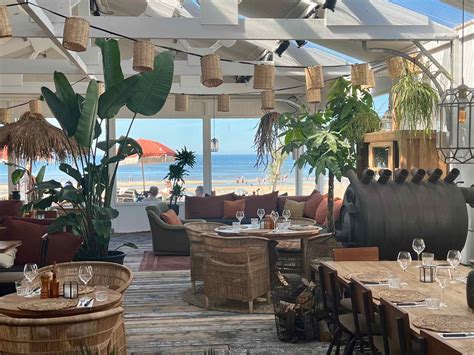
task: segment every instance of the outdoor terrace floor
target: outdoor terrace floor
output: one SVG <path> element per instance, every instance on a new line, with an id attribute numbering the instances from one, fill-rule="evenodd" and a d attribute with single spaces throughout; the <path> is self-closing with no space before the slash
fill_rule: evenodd
<path id="1" fill-rule="evenodd" d="M 180 294 L 191 286 L 189 271 L 152 271 L 138 272 L 139 267 L 144 251 L 151 250 L 151 233 L 135 233 L 137 234 L 117 235 L 112 238 L 112 248 L 128 240 L 140 246 L 138 250 L 127 250 L 128 255 L 124 263 L 134 271 L 134 280 L 125 295 L 124 304 L 127 341 L 130 354 L 195 353 L 202 353 L 211 349 L 219 353 L 246 354 L 272 354 L 276 353 L 295 354 L 326 354 L 327 343 L 314 342 L 303 344 L 288 344 L 280 342 L 277 338 L 275 324 L 273 315 L 261 314 L 244 314 L 210 311 L 190 305 L 182 301 Z"/>

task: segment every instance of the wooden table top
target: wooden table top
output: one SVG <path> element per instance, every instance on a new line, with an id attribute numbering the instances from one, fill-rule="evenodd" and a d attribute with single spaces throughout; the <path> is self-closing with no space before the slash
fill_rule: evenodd
<path id="1" fill-rule="evenodd" d="M 108 290 L 108 301 L 96 301 L 94 292 L 79 296 L 82 297 L 89 297 L 95 299 L 92 308 L 83 308 L 71 307 L 63 310 L 47 311 L 36 311 L 22 310 L 18 308 L 18 305 L 29 300 L 40 300 L 39 296 L 28 298 L 16 294 L 11 294 L 1 297 L 0 298 L 0 313 L 15 318 L 43 318 L 62 317 L 88 313 L 106 310 L 116 306 L 122 301 L 122 294 L 113 290 Z"/>
<path id="2" fill-rule="evenodd" d="M 419 281 L 419 269 L 416 268 L 417 262 L 413 262 L 409 267 L 406 272 L 403 272 L 397 261 L 351 261 L 339 262 L 329 261 L 323 263 L 337 271 L 339 280 L 346 286 L 350 280 L 346 277 L 351 273 L 357 272 L 374 271 L 387 272 L 395 277 L 399 277 L 402 283 L 404 282 L 408 284 L 404 289 L 415 290 L 425 294 L 430 297 L 441 299 L 441 290 L 437 283 L 424 283 Z M 402 309 L 409 314 L 411 329 L 414 333 L 419 334 L 421 330 L 412 324 L 413 320 L 420 316 L 431 314 L 437 314 L 441 315 L 446 314 L 461 315 L 467 317 L 474 317 L 473 311 L 467 306 L 466 293 L 466 283 L 449 283 L 445 291 L 445 302 L 449 307 L 432 310 L 425 307 L 403 307 Z M 474 339 L 466 339 L 462 340 L 443 340 L 449 345 L 464 353 L 474 354 Z M 379 290 L 388 289 L 388 286 L 366 286 L 372 290 L 374 298 L 374 302 L 377 304 L 376 295 Z M 456 268 L 456 276 L 466 275 L 471 269 L 461 265 Z M 438 337 L 438 332 L 426 331 Z"/>
<path id="3" fill-rule="evenodd" d="M 219 227 L 214 230 L 221 236 L 259 236 L 267 238 L 273 240 L 281 240 L 302 239 L 307 238 L 318 235 L 320 232 L 321 228 L 317 227 L 317 229 L 305 230 L 296 230 L 276 231 L 269 229 L 258 229 L 248 228 L 245 224 L 240 231 L 235 231 L 230 227 Z"/>
<path id="4" fill-rule="evenodd" d="M 14 248 L 18 247 L 22 245 L 22 241 L 18 240 L 15 240 L 11 241 L 0 241 L 0 252 L 2 253 L 12 248 Z"/>

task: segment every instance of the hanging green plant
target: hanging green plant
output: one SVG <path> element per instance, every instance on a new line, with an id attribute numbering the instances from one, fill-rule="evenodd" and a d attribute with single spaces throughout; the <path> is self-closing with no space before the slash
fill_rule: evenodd
<path id="1" fill-rule="evenodd" d="M 407 130 L 411 133 L 416 133 L 421 130 L 425 135 L 430 136 L 433 125 L 433 119 L 439 98 L 437 91 L 427 83 L 423 81 L 414 74 L 408 73 L 403 76 L 393 85 L 392 90 L 393 105 L 396 123 L 399 130 Z"/>

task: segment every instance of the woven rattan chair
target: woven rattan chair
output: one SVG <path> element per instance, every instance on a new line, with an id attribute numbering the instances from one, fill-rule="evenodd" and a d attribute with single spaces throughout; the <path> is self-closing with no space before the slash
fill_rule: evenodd
<path id="1" fill-rule="evenodd" d="M 325 261 L 333 260 L 333 249 L 341 246 L 334 237 L 332 233 L 325 233 L 309 238 L 303 240 L 303 275 L 310 280 L 311 276 L 311 267 L 313 263 L 316 267 L 321 261 Z"/>
<path id="2" fill-rule="evenodd" d="M 193 291 L 195 292 L 195 281 L 204 281 L 204 271 L 203 267 L 204 261 L 204 249 L 202 233 L 213 233 L 215 229 L 221 226 L 225 226 L 225 224 L 212 222 L 193 222 L 185 224 L 185 227 L 190 244 L 191 268 L 191 278 Z"/>
<path id="3" fill-rule="evenodd" d="M 207 309 L 209 306 L 209 299 L 221 299 L 234 300 L 248 302 L 250 313 L 253 313 L 253 302 L 257 297 L 268 294 L 270 290 L 270 278 L 268 248 L 268 239 L 259 237 L 221 237 L 207 234 L 203 236 L 204 240 L 204 292 Z"/>
<path id="4" fill-rule="evenodd" d="M 25 319 L 5 317 L 0 317 L 0 354 L 11 354 L 92 354 L 107 355 L 111 353 L 118 354 L 126 354 L 126 342 L 123 323 L 123 307 L 117 307 L 105 311 L 67 317 Z"/>
<path id="5" fill-rule="evenodd" d="M 81 265 L 91 265 L 93 270 L 93 275 L 92 280 L 87 284 L 93 286 L 98 285 L 107 286 L 111 289 L 123 294 L 127 290 L 133 279 L 132 271 L 128 267 L 114 263 L 102 262 L 69 262 L 67 263 L 63 263 L 57 264 L 58 275 L 57 276 L 60 282 L 71 281 L 79 281 L 78 276 L 78 270 Z M 52 271 L 53 266 L 51 265 L 42 268 L 38 270 L 39 273 L 47 271 Z M 37 280 L 38 286 L 40 286 L 39 280 Z"/>

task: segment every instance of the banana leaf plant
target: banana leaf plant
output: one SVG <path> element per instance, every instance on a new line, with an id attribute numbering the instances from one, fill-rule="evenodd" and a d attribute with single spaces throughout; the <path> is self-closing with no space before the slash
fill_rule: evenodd
<path id="1" fill-rule="evenodd" d="M 54 180 L 35 183 L 35 190 L 44 194 L 42 198 L 32 202 L 34 208 L 45 208 L 55 205 L 64 210 L 64 215 L 59 217 L 49 226 L 48 233 L 54 233 L 66 228 L 83 237 L 84 242 L 78 255 L 83 258 L 107 256 L 112 224 L 112 220 L 118 216 L 118 211 L 111 207 L 117 170 L 120 162 L 128 156 L 135 154 L 142 155 L 142 150 L 139 144 L 128 136 L 137 114 L 149 116 L 158 113 L 164 105 L 171 88 L 174 70 L 172 55 L 168 52 L 161 52 L 155 56 L 153 71 L 138 74 L 125 78 L 120 65 L 120 52 L 117 40 L 107 39 L 97 39 L 96 44 L 101 49 L 104 76 L 105 92 L 99 96 L 97 80 L 90 80 L 84 97 L 76 93 L 65 75 L 58 72 L 54 73 L 55 92 L 46 87 L 41 87 L 42 94 L 52 113 L 59 123 L 64 133 L 70 140 L 74 139 L 81 148 L 80 152 L 72 157 L 70 163 L 61 163 L 58 168 L 69 176 L 70 183 L 63 184 Z M 126 134 L 116 139 L 109 139 L 107 128 L 104 141 L 100 139 L 102 122 L 108 127 L 108 120 L 113 119 L 124 105 L 134 114 Z M 72 209 L 66 210 L 64 205 L 71 205 Z"/>
<path id="2" fill-rule="evenodd" d="M 26 175 L 28 179 L 28 183 L 27 185 L 29 190 L 26 193 L 28 197 L 28 200 L 37 200 L 42 198 L 42 193 L 34 189 L 35 183 L 42 183 L 44 179 L 47 165 L 42 165 L 35 177 L 33 174 L 31 164 L 29 168 L 13 163 L 8 162 L 4 162 L 5 165 L 14 167 L 15 169 L 11 175 L 11 180 L 13 185 L 18 185 L 23 177 Z M 32 206 L 27 204 L 23 207 L 23 211 L 28 212 Z"/>

